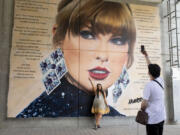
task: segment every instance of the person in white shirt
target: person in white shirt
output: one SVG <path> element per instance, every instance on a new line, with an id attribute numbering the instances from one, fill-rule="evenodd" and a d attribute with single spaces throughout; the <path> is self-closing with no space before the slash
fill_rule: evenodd
<path id="1" fill-rule="evenodd" d="M 166 117 L 164 99 L 164 84 L 163 80 L 160 76 L 160 72 L 161 70 L 158 64 L 151 64 L 146 51 L 142 51 L 142 54 L 145 56 L 147 64 L 148 64 L 148 72 L 150 79 L 151 80 L 147 83 L 143 92 L 143 100 L 141 104 L 141 109 L 145 110 L 148 114 L 148 122 L 146 125 L 146 129 L 147 135 L 162 135 L 163 133 L 163 129 L 164 121 Z"/>

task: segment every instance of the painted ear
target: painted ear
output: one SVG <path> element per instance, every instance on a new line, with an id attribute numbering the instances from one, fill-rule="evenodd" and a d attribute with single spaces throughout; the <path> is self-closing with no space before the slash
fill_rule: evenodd
<path id="1" fill-rule="evenodd" d="M 54 37 L 55 36 L 57 28 L 57 24 L 54 24 L 52 29 L 52 33 Z"/>

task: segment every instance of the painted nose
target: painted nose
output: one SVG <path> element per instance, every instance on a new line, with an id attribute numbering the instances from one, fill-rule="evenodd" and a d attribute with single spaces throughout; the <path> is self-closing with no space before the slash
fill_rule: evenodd
<path id="1" fill-rule="evenodd" d="M 108 58 L 106 57 L 102 57 L 98 56 L 97 55 L 96 60 L 100 60 L 102 62 L 108 62 Z"/>
<path id="2" fill-rule="evenodd" d="M 108 49 L 108 41 L 105 39 L 101 39 L 103 40 L 99 40 L 99 42 L 97 44 L 96 53 L 96 57 L 95 55 L 96 59 L 97 60 L 103 62 L 101 63 L 108 62 L 108 54 L 109 56 Z"/>

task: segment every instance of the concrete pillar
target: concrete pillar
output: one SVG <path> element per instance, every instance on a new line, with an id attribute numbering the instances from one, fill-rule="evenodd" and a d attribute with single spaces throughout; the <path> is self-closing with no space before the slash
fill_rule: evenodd
<path id="1" fill-rule="evenodd" d="M 170 65 L 169 48 L 168 31 L 168 22 L 167 18 L 164 18 L 164 17 L 166 13 L 167 7 L 165 2 L 161 4 L 160 8 L 161 24 L 161 35 L 162 51 L 162 58 L 163 66 L 164 68 L 163 73 L 165 84 L 165 96 L 166 106 L 167 118 L 167 122 L 172 123 L 174 122 L 174 115 L 173 98 L 173 92 L 172 75 L 172 71 Z"/>
<path id="2" fill-rule="evenodd" d="M 7 95 L 8 91 L 9 73 L 9 60 L 10 48 L 12 36 L 13 17 L 14 1 L 12 0 L 0 0 L 0 37 L 0 63 L 1 61 L 0 68 L 0 109 L 0 125 L 6 118 L 6 111 Z"/>

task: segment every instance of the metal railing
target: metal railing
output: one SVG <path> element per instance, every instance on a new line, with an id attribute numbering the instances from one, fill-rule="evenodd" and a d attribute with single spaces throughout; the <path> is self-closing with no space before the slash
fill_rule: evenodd
<path id="1" fill-rule="evenodd" d="M 173 67 L 178 67 L 179 69 L 180 65 L 179 55 L 180 51 L 179 48 L 180 48 L 179 44 L 180 36 L 180 28 L 178 28 L 178 19 L 180 19 L 179 15 L 178 17 L 177 14 L 177 5 L 180 1 L 180 0 L 164 0 L 163 3 L 166 4 L 167 9 L 166 7 L 167 12 L 166 10 L 166 15 L 164 15 L 163 19 L 167 18 L 168 22 L 168 29 L 169 51 L 169 58 L 170 66 Z"/>

